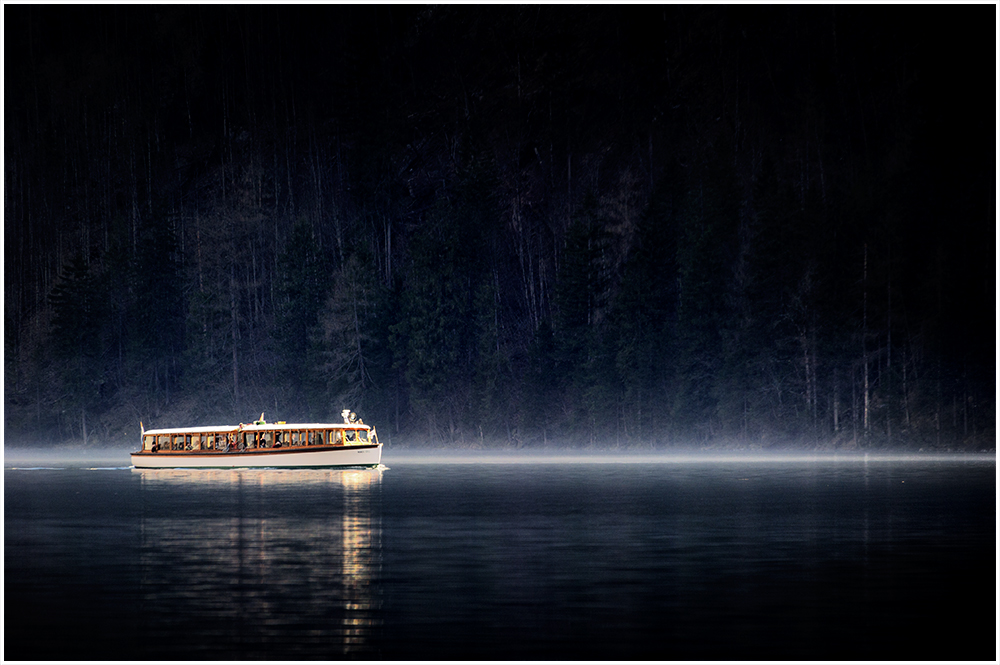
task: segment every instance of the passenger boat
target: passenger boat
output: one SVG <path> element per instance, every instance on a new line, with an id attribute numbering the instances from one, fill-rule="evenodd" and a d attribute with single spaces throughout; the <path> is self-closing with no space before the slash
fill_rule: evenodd
<path id="1" fill-rule="evenodd" d="M 263 417 L 253 423 L 234 426 L 209 426 L 142 430 L 140 451 L 130 454 L 134 468 L 199 468 L 285 467 L 292 468 L 315 467 L 376 467 L 380 464 L 382 445 L 378 440 L 376 430 L 356 418 L 349 410 L 345 410 L 343 424 L 319 423 L 266 423 Z"/>

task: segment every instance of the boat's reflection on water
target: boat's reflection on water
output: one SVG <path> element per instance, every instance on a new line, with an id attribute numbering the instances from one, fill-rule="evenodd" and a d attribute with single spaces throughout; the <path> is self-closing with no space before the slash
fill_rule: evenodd
<path id="1" fill-rule="evenodd" d="M 191 469 L 133 470 L 140 476 L 142 504 L 140 563 L 143 638 L 152 655 L 159 657 L 251 659 L 322 658 L 377 653 L 376 632 L 380 628 L 381 488 L 382 468 L 370 469 Z"/>

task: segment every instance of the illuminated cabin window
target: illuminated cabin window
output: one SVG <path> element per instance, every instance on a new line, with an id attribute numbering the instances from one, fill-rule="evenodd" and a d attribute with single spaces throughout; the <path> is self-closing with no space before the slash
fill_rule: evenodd
<path id="1" fill-rule="evenodd" d="M 368 434 L 367 430 L 358 430 L 350 429 L 344 431 L 345 437 L 345 443 L 349 444 L 354 443 L 367 443 L 368 440 L 367 435 Z"/>
<path id="2" fill-rule="evenodd" d="M 155 437 L 151 435 L 146 435 L 144 438 L 143 450 L 147 451 L 151 451 L 155 442 Z"/>
<path id="3" fill-rule="evenodd" d="M 329 445 L 342 445 L 343 443 L 342 432 L 339 430 L 331 430 L 329 433 Z"/>

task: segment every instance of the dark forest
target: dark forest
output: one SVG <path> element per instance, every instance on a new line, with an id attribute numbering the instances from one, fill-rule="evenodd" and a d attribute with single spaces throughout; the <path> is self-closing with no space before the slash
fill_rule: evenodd
<path id="1" fill-rule="evenodd" d="M 250 422 L 263 411 L 267 420 L 337 421 L 343 407 L 354 409 L 392 445 L 671 447 L 993 450 L 995 437 L 995 7 L 979 6 L 498 6 L 5 6 L 4 249 L 4 425 L 7 442 L 137 442 L 140 420 L 148 427 Z"/>

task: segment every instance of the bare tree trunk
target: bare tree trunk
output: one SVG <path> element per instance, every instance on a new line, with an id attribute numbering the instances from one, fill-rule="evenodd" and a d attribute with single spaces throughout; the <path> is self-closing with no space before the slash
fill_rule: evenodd
<path id="1" fill-rule="evenodd" d="M 892 385 L 892 368 L 891 364 L 892 354 L 892 344 L 891 340 L 892 324 L 891 273 L 891 244 L 888 251 L 889 264 L 889 276 L 887 280 L 887 355 L 886 368 L 887 372 L 886 405 L 886 419 L 887 443 L 891 448 L 892 442 L 892 424 L 891 409 L 893 400 Z"/>
<path id="2" fill-rule="evenodd" d="M 857 388 L 854 370 L 852 367 L 851 381 L 850 382 L 852 390 L 852 436 L 855 446 L 857 445 L 858 435 L 858 411 Z"/>
<path id="3" fill-rule="evenodd" d="M 963 395 L 963 442 L 968 436 L 968 423 L 969 419 L 968 408 L 969 399 L 967 378 L 963 373 L 963 382 L 964 386 Z"/>
<path id="4" fill-rule="evenodd" d="M 903 374 L 902 378 L 903 382 L 904 417 L 905 428 L 909 429 L 910 425 L 910 416 L 908 396 L 907 369 L 907 365 L 905 353 L 905 348 L 904 351 Z"/>
<path id="5" fill-rule="evenodd" d="M 239 381 L 239 374 L 237 350 L 238 332 L 238 325 L 236 301 L 235 286 L 235 277 L 233 273 L 233 267 L 230 267 L 230 299 L 231 321 L 232 361 L 233 385 L 234 407 L 234 414 L 239 418 L 240 408 Z"/>
<path id="6" fill-rule="evenodd" d="M 867 353 L 867 243 L 864 246 L 863 277 L 863 319 L 862 352 L 864 377 L 863 410 L 863 433 L 865 441 L 867 442 L 869 427 L 870 396 L 869 365 Z"/>
<path id="7" fill-rule="evenodd" d="M 386 278 L 385 282 L 387 286 L 391 286 L 392 282 L 392 226 L 391 219 L 387 214 L 385 217 L 385 241 Z"/>
<path id="8" fill-rule="evenodd" d="M 839 433 L 839 412 L 840 408 L 839 399 L 839 374 L 837 368 L 834 368 L 833 381 L 833 405 L 832 409 L 833 413 L 833 422 L 834 434 Z"/>
<path id="9" fill-rule="evenodd" d="M 941 437 L 941 375 L 940 356 L 938 356 L 937 363 L 936 391 L 935 408 L 935 418 L 936 444 L 940 447 Z"/>

